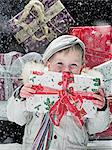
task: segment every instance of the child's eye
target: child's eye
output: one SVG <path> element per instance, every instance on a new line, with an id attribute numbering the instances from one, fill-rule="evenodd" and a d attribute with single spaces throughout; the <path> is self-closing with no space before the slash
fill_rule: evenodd
<path id="1" fill-rule="evenodd" d="M 59 65 L 63 65 L 63 63 L 61 62 L 56 63 Z"/>
<path id="2" fill-rule="evenodd" d="M 61 62 L 58 62 L 57 65 L 57 67 L 63 67 L 65 65 Z"/>
<path id="3" fill-rule="evenodd" d="M 79 66 L 76 64 L 72 64 L 69 66 L 74 67 Z"/>
<path id="4" fill-rule="evenodd" d="M 56 65 L 58 72 L 62 72 L 62 69 L 64 65 L 62 62 L 57 62 Z"/>
<path id="5" fill-rule="evenodd" d="M 77 68 L 79 66 L 76 64 L 71 64 L 70 66 L 70 70 L 71 68 L 72 70 Z"/>

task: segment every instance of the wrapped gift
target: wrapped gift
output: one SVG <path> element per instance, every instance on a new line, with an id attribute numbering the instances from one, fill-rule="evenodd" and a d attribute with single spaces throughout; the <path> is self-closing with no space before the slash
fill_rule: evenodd
<path id="1" fill-rule="evenodd" d="M 2 52 L 0 55 L 0 86 L 1 84 L 0 89 L 0 100 L 7 100 L 12 94 L 12 93 L 14 90 L 15 89 L 20 85 L 19 77 L 20 73 L 19 75 L 16 67 L 18 66 L 13 65 L 14 62 L 17 58 L 22 56 L 22 53 L 17 52 L 13 51 L 13 52 L 3 54 Z M 13 75 L 13 70 L 16 73 L 14 74 Z"/>
<path id="2" fill-rule="evenodd" d="M 99 71 L 103 74 L 104 78 L 104 86 L 105 92 L 107 96 L 110 95 L 112 95 L 112 60 L 111 60 L 109 61 L 108 61 L 102 64 L 95 67 L 94 68 L 94 69 Z M 112 102 L 109 102 L 110 113 L 111 112 L 112 114 Z"/>
<path id="3" fill-rule="evenodd" d="M 111 60 L 109 61 L 108 61 L 102 64 L 95 67 L 93 68 L 96 70 L 97 70 L 103 74 L 104 78 L 104 86 L 105 92 L 107 96 L 110 95 L 112 95 L 112 60 Z"/>
<path id="4" fill-rule="evenodd" d="M 59 124 L 59 121 L 65 112 L 67 112 L 69 116 L 70 115 L 72 114 L 77 116 L 81 119 L 80 117 L 84 116 L 87 117 L 94 117 L 95 114 L 97 109 L 93 104 L 92 102 L 93 98 L 93 93 L 97 91 L 100 86 L 100 79 L 95 77 L 79 75 L 75 75 L 68 73 L 60 73 L 48 71 L 42 72 L 37 71 L 33 71 L 29 78 L 29 82 L 33 84 L 32 88 L 35 89 L 35 93 L 33 97 L 28 98 L 26 101 L 26 106 L 27 110 L 32 112 L 36 112 L 37 115 L 41 113 L 45 113 L 49 112 L 50 116 L 53 122 L 53 116 L 51 116 L 55 113 L 61 115 L 57 116 L 58 119 L 58 123 L 54 122 L 54 124 Z"/>
<path id="5" fill-rule="evenodd" d="M 22 84 L 22 80 L 23 80 L 21 76 L 22 72 L 22 70 L 24 66 L 26 63 L 31 61 L 38 62 L 38 63 L 42 61 L 42 59 L 41 55 L 35 52 L 31 52 L 27 54 L 23 55 L 24 54 L 14 51 L 13 52 L 5 53 L 6 54 L 1 53 L 0 56 L 0 86 L 1 84 L 0 89 L 0 100 L 7 100 L 12 94 L 15 89 Z"/>
<path id="6" fill-rule="evenodd" d="M 74 24 L 74 20 L 73 19 L 67 11 L 63 5 L 60 0 L 31 0 L 25 7 L 23 11 L 22 11 L 14 17 L 9 21 L 9 25 L 11 28 L 13 33 L 19 44 L 23 44 L 26 51 L 27 52 L 36 51 L 40 53 L 43 53 L 45 50 L 47 46 L 53 39 L 62 34 L 67 33 L 69 27 Z"/>
<path id="7" fill-rule="evenodd" d="M 91 67 L 93 67 L 105 62 L 111 59 L 112 59 L 112 27 L 108 25 L 104 26 L 90 26 L 76 27 L 72 27 L 70 30 L 70 34 L 72 34 L 79 37 L 85 44 L 86 46 L 86 66 Z"/>

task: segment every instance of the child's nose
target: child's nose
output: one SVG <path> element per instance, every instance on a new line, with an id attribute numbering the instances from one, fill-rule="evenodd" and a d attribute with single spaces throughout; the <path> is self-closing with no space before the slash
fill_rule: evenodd
<path id="1" fill-rule="evenodd" d="M 65 66 L 63 70 L 65 72 L 70 72 L 70 67 L 69 66 Z"/>

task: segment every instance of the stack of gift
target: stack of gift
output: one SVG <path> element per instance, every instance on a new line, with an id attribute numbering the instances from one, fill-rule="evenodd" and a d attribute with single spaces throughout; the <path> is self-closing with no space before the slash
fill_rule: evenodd
<path id="1" fill-rule="evenodd" d="M 78 27 L 74 27 L 70 28 L 70 34 L 77 36 L 85 43 L 86 47 L 86 66 L 93 67 L 105 62 L 111 59 L 112 59 L 112 27 L 108 25 L 104 26 L 90 26 Z"/>
<path id="2" fill-rule="evenodd" d="M 33 97 L 28 98 L 26 101 L 26 107 L 28 111 L 35 112 L 38 116 L 40 113 L 44 113 L 49 112 L 51 120 L 55 125 L 59 125 L 59 122 L 65 113 L 69 115 L 78 116 L 81 122 L 82 116 L 91 118 L 95 116 L 97 108 L 93 104 L 92 102 L 93 98 L 93 93 L 99 89 L 100 85 L 100 79 L 95 77 L 79 75 L 75 75 L 68 73 L 60 73 L 48 71 L 41 72 L 37 71 L 33 71 L 29 78 L 29 82 L 33 84 L 32 88 L 36 91 Z M 54 114 L 56 119 L 55 121 L 54 119 Z"/>
<path id="3" fill-rule="evenodd" d="M 74 25 L 74 21 L 75 22 L 63 5 L 60 0 L 30 0 L 30 1 L 25 7 L 23 11 L 22 11 L 14 17 L 9 21 L 9 26 L 18 42 L 20 44 L 24 45 L 25 51 L 27 52 L 36 51 L 40 53 L 43 53 L 45 50 L 47 46 L 52 40 L 58 36 L 68 32 L 69 27 Z"/>

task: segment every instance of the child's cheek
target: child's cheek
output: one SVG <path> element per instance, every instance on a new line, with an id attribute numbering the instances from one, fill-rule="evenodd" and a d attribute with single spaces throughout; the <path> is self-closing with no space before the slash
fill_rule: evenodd
<path id="1" fill-rule="evenodd" d="M 49 71 L 60 72 L 57 68 L 57 67 L 50 65 L 48 65 L 48 69 Z"/>
<path id="2" fill-rule="evenodd" d="M 75 75 L 81 74 L 81 69 L 77 69 L 71 72 L 74 74 L 77 74 Z"/>

